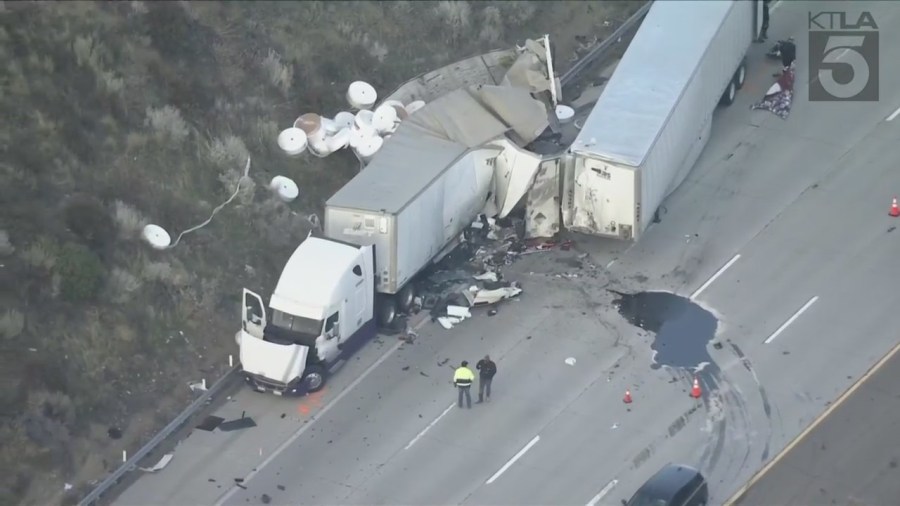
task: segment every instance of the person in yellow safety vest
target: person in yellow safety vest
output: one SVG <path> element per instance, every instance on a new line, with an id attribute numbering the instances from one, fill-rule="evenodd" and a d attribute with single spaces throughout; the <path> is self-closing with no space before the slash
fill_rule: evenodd
<path id="1" fill-rule="evenodd" d="M 458 390 L 458 404 L 459 408 L 463 408 L 463 398 L 465 397 L 468 409 L 471 409 L 471 403 L 470 389 L 475 379 L 473 371 L 468 368 L 468 361 L 462 361 L 461 366 L 455 369 L 453 381 Z"/>

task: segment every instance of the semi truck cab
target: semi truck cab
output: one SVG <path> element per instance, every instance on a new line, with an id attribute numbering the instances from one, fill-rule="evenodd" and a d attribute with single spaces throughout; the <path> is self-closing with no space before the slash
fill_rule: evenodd
<path id="1" fill-rule="evenodd" d="M 310 236 L 300 244 L 288 261 L 266 308 L 261 296 L 245 288 L 243 292 L 242 326 L 235 337 L 240 350 L 241 367 L 246 381 L 255 389 L 263 392 L 270 391 L 278 395 L 301 395 L 323 389 L 329 374 L 342 365 L 348 356 L 376 334 L 376 324 L 373 317 L 374 287 L 374 252 L 372 246 L 361 246 L 326 238 Z"/>

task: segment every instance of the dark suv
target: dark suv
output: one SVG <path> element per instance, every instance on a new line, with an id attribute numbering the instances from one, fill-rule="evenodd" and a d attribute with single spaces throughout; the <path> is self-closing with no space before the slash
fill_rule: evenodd
<path id="1" fill-rule="evenodd" d="M 627 506 L 705 506 L 708 501 L 708 489 L 706 480 L 699 471 L 688 466 L 673 464 L 667 464 L 640 487 L 629 501 L 622 501 Z"/>

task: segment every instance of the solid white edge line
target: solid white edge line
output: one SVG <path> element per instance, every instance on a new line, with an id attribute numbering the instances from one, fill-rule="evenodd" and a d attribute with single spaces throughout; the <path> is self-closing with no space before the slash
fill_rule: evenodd
<path id="1" fill-rule="evenodd" d="M 783 2 L 782 0 L 778 0 L 771 5 L 769 9 L 770 15 L 771 18 L 771 14 L 781 6 Z"/>
<path id="2" fill-rule="evenodd" d="M 779 335 L 791 324 L 798 318 L 811 306 L 820 298 L 818 296 L 814 296 L 802 307 L 792 316 L 785 322 L 771 335 L 764 341 L 764 344 L 768 344 L 774 340 Z"/>
<path id="3" fill-rule="evenodd" d="M 308 421 L 252 471 L 244 478 L 243 484 L 246 484 L 266 466 L 272 462 L 277 456 L 301 436 L 341 400 L 347 395 L 372 372 L 392 355 L 404 344 L 404 341 L 399 341 L 385 353 L 333 399 L 328 403 L 318 412 L 311 416 Z M 216 502 L 216 506 L 221 506 L 239 490 L 239 487 L 234 486 L 218 501 Z"/>
<path id="4" fill-rule="evenodd" d="M 409 442 L 404 448 L 404 451 L 408 449 L 416 443 L 419 439 L 425 435 L 427 431 L 437 424 L 446 414 L 450 412 L 455 405 L 455 403 L 451 403 L 439 416 L 430 423 Z"/>
<path id="5" fill-rule="evenodd" d="M 886 121 L 891 122 L 889 121 L 893 121 L 899 114 L 900 116 L 900 107 L 898 107 L 891 115 L 886 118 Z"/>
<path id="6" fill-rule="evenodd" d="M 595 506 L 617 485 L 618 481 L 617 479 L 614 479 L 606 485 L 603 489 L 588 502 L 586 506 Z"/>
<path id="7" fill-rule="evenodd" d="M 707 288 L 719 277 L 732 265 L 742 256 L 740 254 L 736 254 L 730 261 L 723 266 L 717 271 L 699 288 L 690 296 L 690 299 L 693 300 L 701 293 Z"/>
<path id="8" fill-rule="evenodd" d="M 520 458 L 532 447 L 540 440 L 540 436 L 536 435 L 532 440 L 515 455 L 502 467 L 492 476 L 487 480 L 486 484 L 490 484 L 494 482 Z"/>

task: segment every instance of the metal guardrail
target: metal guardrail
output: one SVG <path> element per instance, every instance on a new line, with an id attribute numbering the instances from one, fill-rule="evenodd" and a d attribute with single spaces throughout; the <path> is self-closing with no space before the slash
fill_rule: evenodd
<path id="1" fill-rule="evenodd" d="M 196 399 L 174 419 L 130 458 L 100 483 L 86 496 L 79 502 L 79 506 L 92 506 L 111 488 L 117 484 L 127 473 L 137 468 L 137 464 L 183 425 L 189 418 L 195 414 L 232 379 L 239 370 L 239 367 L 234 367 L 213 384 L 209 389 Z M 646 3 L 609 36 L 593 48 L 560 77 L 560 85 L 564 87 L 583 70 L 588 67 L 618 42 L 620 37 L 635 26 L 647 13 L 653 0 Z"/>
<path id="2" fill-rule="evenodd" d="M 80 501 L 79 506 L 91 506 L 105 493 L 116 484 L 127 473 L 137 468 L 137 464 L 160 444 L 182 426 L 188 419 L 199 411 L 209 400 L 223 389 L 239 370 L 239 365 L 231 369 L 217 381 L 205 392 L 196 399 L 174 419 L 130 458 L 99 484 L 86 496 Z"/>
<path id="3" fill-rule="evenodd" d="M 600 56 L 606 52 L 618 42 L 619 38 L 634 27 L 648 12 L 653 2 L 648 1 L 630 17 L 608 37 L 599 43 L 580 59 L 559 78 L 561 87 L 567 86 L 578 74 L 597 60 Z"/>

